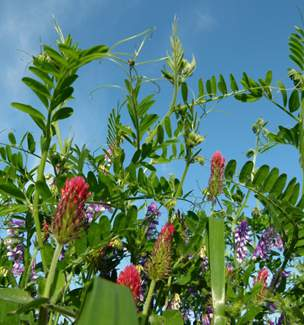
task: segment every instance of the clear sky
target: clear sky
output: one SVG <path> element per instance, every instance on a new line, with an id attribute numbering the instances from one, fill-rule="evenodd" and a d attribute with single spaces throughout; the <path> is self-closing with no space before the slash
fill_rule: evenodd
<path id="1" fill-rule="evenodd" d="M 1 142 L 5 141 L 7 131 L 13 129 L 19 135 L 32 128 L 31 120 L 22 113 L 10 108 L 10 102 L 15 101 L 31 103 L 34 98 L 20 80 L 25 75 L 30 56 L 39 52 L 41 43 L 53 43 L 56 38 L 52 18 L 53 14 L 65 33 L 70 33 L 79 46 L 84 48 L 97 44 L 111 45 L 117 41 L 152 27 L 156 28 L 150 40 L 145 44 L 142 59 L 151 59 L 163 57 L 169 49 L 169 39 L 173 17 L 177 15 L 180 35 L 188 58 L 194 55 L 198 64 L 193 79 L 193 87 L 201 77 L 206 79 L 221 72 L 227 79 L 231 71 L 239 80 L 243 71 L 255 78 L 264 77 L 267 70 L 271 68 L 275 80 L 287 81 L 287 68 L 291 65 L 288 58 L 288 37 L 293 30 L 293 26 L 302 24 L 299 8 L 304 12 L 304 1 L 297 0 L 220 0 L 190 0 L 186 1 L 172 0 L 127 0 L 0 0 L 0 38 L 1 46 L 0 57 L 1 67 L 0 90 L 0 130 L 8 130 L 0 135 Z M 75 110 L 75 114 L 71 120 L 61 123 L 65 135 L 74 136 L 76 142 L 80 144 L 86 143 L 93 149 L 105 143 L 105 135 L 107 115 L 123 94 L 117 89 L 104 89 L 97 91 L 91 97 L 90 92 L 101 84 L 123 84 L 123 73 L 120 68 L 111 63 L 101 63 L 85 68 L 81 73 L 81 79 L 76 84 L 75 99 L 71 105 Z M 269 121 L 269 128 L 274 131 L 279 124 L 292 126 L 292 121 L 279 111 L 263 100 L 253 104 L 241 104 L 232 99 L 213 105 L 214 111 L 203 123 L 200 131 L 207 137 L 202 152 L 208 158 L 216 150 L 221 150 L 228 160 L 233 158 L 245 161 L 245 152 L 253 145 L 255 140 L 250 127 L 260 116 Z M 300 175 L 295 151 L 286 146 L 277 148 L 257 160 L 259 164 L 266 162 L 288 172 L 291 176 Z M 207 168 L 195 167 L 190 187 L 199 182 L 201 186 L 206 185 L 206 178 L 209 173 L 209 164 Z M 165 89 L 157 96 L 158 103 L 154 108 L 161 115 L 169 101 L 167 85 L 163 80 L 160 84 Z M 160 70 L 164 64 L 156 64 L 143 68 L 145 73 L 151 77 L 160 77 Z M 123 46 L 130 52 L 134 51 L 139 41 Z M 179 177 L 179 171 L 176 167 L 174 171 Z"/>

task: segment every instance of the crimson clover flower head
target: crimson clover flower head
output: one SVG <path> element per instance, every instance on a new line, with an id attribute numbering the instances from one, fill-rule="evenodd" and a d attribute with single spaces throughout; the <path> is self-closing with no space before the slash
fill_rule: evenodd
<path id="1" fill-rule="evenodd" d="M 266 289 L 267 285 L 267 278 L 268 280 L 269 273 L 268 269 L 265 267 L 263 267 L 258 273 L 258 275 L 254 282 L 255 284 L 258 283 L 262 284 L 262 289 L 261 287 L 260 294 L 261 298 L 263 298 L 265 289 Z"/>
<path id="2" fill-rule="evenodd" d="M 129 288 L 130 289 L 132 294 L 135 301 L 138 299 L 140 294 L 141 280 L 140 274 L 135 266 L 131 264 L 131 265 L 125 267 L 125 268 L 120 274 L 117 280 L 117 284 L 123 285 Z"/>
<path id="3" fill-rule="evenodd" d="M 225 160 L 223 156 L 220 151 L 216 151 L 213 155 L 211 159 L 211 172 L 209 182 L 209 189 L 208 187 L 209 195 L 209 200 L 214 201 L 216 197 L 217 196 L 222 193 L 223 185 L 224 170 L 225 164 Z"/>
<path id="4" fill-rule="evenodd" d="M 172 240 L 173 234 L 175 230 L 174 225 L 170 223 L 168 223 L 164 225 L 161 230 L 160 235 L 161 237 L 162 235 L 163 240 L 168 241 L 168 240 Z"/>
<path id="5" fill-rule="evenodd" d="M 52 232 L 55 237 L 60 244 L 65 244 L 72 240 L 77 238 L 79 234 L 86 222 L 85 208 L 85 203 L 90 194 L 89 191 L 89 186 L 86 182 L 84 178 L 80 176 L 77 176 L 70 179 L 67 179 L 64 186 L 61 191 L 61 198 L 58 204 L 56 212 L 53 220 L 52 227 Z"/>
<path id="6" fill-rule="evenodd" d="M 171 269 L 171 262 L 172 258 L 171 249 L 172 242 L 174 230 L 174 225 L 170 223 L 166 223 L 163 227 L 154 245 L 150 259 L 146 262 L 145 266 L 148 275 L 150 279 L 157 280 L 165 279 L 169 276 Z"/>

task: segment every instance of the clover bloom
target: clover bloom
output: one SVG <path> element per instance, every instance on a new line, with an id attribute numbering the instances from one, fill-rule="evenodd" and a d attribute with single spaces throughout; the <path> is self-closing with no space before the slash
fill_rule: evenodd
<path id="1" fill-rule="evenodd" d="M 209 185 L 208 189 L 209 195 L 209 200 L 214 201 L 216 197 L 217 196 L 222 193 L 224 172 L 225 160 L 223 156 L 220 151 L 216 151 L 213 155 L 211 159 L 211 173 L 209 181 Z"/>
<path id="2" fill-rule="evenodd" d="M 258 283 L 262 285 L 262 287 L 260 291 L 260 295 L 262 299 L 263 298 L 265 289 L 266 289 L 267 285 L 267 281 L 269 274 L 269 272 L 267 268 L 263 267 L 258 273 L 258 275 L 256 279 L 255 280 L 255 284 Z"/>
<path id="3" fill-rule="evenodd" d="M 170 273 L 171 267 L 171 248 L 174 230 L 173 224 L 169 223 L 164 225 L 154 245 L 150 259 L 146 262 L 145 267 L 147 271 L 149 278 L 155 280 L 155 281 L 163 279 L 168 277 Z"/>
<path id="4" fill-rule="evenodd" d="M 61 198 L 58 205 L 53 221 L 52 226 L 52 232 L 59 244 L 65 244 L 72 240 L 77 238 L 80 232 L 84 226 L 86 222 L 85 208 L 85 203 L 90 194 L 89 191 L 89 185 L 85 182 L 84 178 L 80 176 L 77 176 L 70 179 L 67 179 L 64 186 L 61 191 Z"/>
<path id="5" fill-rule="evenodd" d="M 129 288 L 130 289 L 132 294 L 135 301 L 139 298 L 140 293 L 141 279 L 140 275 L 137 269 L 134 265 L 130 265 L 125 267 L 125 268 L 120 274 L 117 280 L 117 284 L 123 285 Z"/>

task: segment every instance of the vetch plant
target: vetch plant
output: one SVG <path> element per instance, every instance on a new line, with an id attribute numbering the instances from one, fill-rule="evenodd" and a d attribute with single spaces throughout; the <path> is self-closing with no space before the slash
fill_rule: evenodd
<path id="1" fill-rule="evenodd" d="M 34 133 L 30 128 L 22 137 L 10 131 L 0 145 L 0 207 L 2 232 L 0 238 L 0 322 L 7 324 L 116 324 L 173 324 L 304 324 L 303 290 L 304 272 L 302 260 L 304 249 L 304 181 L 282 172 L 275 166 L 260 163 L 260 155 L 278 145 L 292 145 L 298 154 L 300 170 L 304 176 L 304 106 L 303 102 L 304 30 L 298 26 L 289 39 L 290 60 L 294 66 L 288 70 L 289 85 L 273 82 L 271 70 L 256 80 L 244 73 L 238 82 L 233 73 L 227 78 L 220 74 L 194 83 L 196 60 L 187 58 L 174 21 L 170 40 L 171 50 L 164 59 L 151 60 L 163 80 L 164 94 L 172 93 L 167 109 L 161 115 L 158 109 L 159 97 L 148 85 L 158 86 L 159 78 L 151 78 L 142 73 L 141 52 L 152 31 L 148 30 L 109 46 L 97 45 L 83 49 L 56 26 L 59 37 L 56 46 L 44 45 L 29 66 L 30 75 L 21 79 L 37 98 L 26 103 L 13 102 L 12 107 L 25 114 L 37 126 Z M 108 117 L 106 142 L 95 150 L 90 144 L 80 147 L 71 139 L 62 137 L 61 128 L 74 111 L 70 105 L 79 69 L 104 59 L 119 62 L 126 74 L 120 85 L 124 91 L 118 106 L 113 108 Z M 213 112 L 208 108 L 219 102 L 224 106 L 226 97 L 245 103 L 264 99 L 292 121 L 288 127 L 279 125 L 276 132 L 269 130 L 271 123 L 260 118 L 253 126 L 255 147 L 248 150 L 246 163 L 241 166 L 233 158 L 216 150 L 209 160 L 205 158 L 205 117 Z M 140 45 L 132 56 L 117 50 L 119 46 L 140 39 Z M 206 161 L 210 161 L 209 179 L 202 180 L 203 171 Z M 204 189 L 190 188 L 190 179 L 206 185 Z"/>

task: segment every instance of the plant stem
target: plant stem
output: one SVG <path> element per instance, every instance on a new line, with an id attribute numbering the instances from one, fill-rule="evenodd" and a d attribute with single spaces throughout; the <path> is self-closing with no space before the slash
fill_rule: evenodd
<path id="1" fill-rule="evenodd" d="M 44 248 L 41 229 L 39 217 L 39 193 L 36 188 L 34 195 L 33 204 L 33 217 L 35 225 L 37 237 L 38 246 L 40 250 L 42 262 L 43 269 L 46 274 L 47 269 L 47 265 L 44 253 Z M 40 164 L 38 168 L 37 175 L 37 180 L 35 181 L 43 181 L 44 177 L 44 171 L 46 163 L 47 158 L 48 150 L 45 150 L 42 152 Z"/>
<path id="2" fill-rule="evenodd" d="M 224 224 L 224 220 L 221 216 L 220 218 L 212 215 L 209 218 L 209 249 L 210 259 L 211 281 L 213 312 L 214 315 L 213 320 L 213 325 L 226 325 L 225 310 L 225 249 Z"/>
<path id="3" fill-rule="evenodd" d="M 143 309 L 143 315 L 146 316 L 148 315 L 148 313 L 152 298 L 156 283 L 157 282 L 153 279 L 152 279 L 150 284 L 148 292 Z"/>
<path id="4" fill-rule="evenodd" d="M 43 297 L 48 298 L 49 298 L 50 294 L 51 286 L 53 282 L 55 274 L 56 268 L 58 261 L 60 255 L 62 250 L 63 246 L 62 244 L 57 243 L 56 249 L 55 249 L 52 260 L 49 272 L 47 278 L 45 287 L 43 295 Z"/>
<path id="5" fill-rule="evenodd" d="M 189 161 L 187 161 L 182 175 L 181 180 L 179 184 L 178 188 L 174 196 L 175 197 L 179 197 L 181 195 L 184 182 L 189 169 L 190 165 Z"/>

